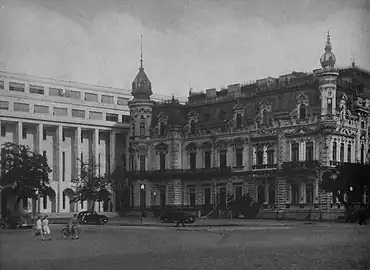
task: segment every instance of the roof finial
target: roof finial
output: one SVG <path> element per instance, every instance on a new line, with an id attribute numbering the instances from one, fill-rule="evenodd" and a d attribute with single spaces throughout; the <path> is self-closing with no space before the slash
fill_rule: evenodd
<path id="1" fill-rule="evenodd" d="M 140 69 L 143 69 L 143 45 L 142 47 L 143 43 L 142 45 L 143 41 L 143 34 L 141 34 L 141 51 L 140 60 L 141 66 L 140 64 Z"/>
<path id="2" fill-rule="evenodd" d="M 355 55 L 353 51 L 352 56 L 352 64 L 351 62 L 352 68 L 356 67 L 355 59 Z"/>

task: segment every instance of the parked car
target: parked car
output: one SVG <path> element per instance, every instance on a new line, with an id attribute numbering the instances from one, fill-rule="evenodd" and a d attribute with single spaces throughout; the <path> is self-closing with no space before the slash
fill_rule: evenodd
<path id="1" fill-rule="evenodd" d="M 167 210 L 169 211 L 165 211 L 160 217 L 161 222 L 166 223 L 175 223 L 180 224 L 178 223 L 189 224 L 194 223 L 196 218 L 195 215 L 190 213 L 178 210 Z"/>
<path id="2" fill-rule="evenodd" d="M 106 224 L 108 221 L 108 217 L 104 215 L 99 215 L 97 212 L 93 211 L 83 211 L 79 213 L 77 217 L 78 221 L 82 223 L 83 224 Z"/>

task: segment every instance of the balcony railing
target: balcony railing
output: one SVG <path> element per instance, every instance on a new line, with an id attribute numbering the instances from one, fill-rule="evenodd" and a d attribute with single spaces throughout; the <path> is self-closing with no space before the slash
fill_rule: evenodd
<path id="1" fill-rule="evenodd" d="M 275 169 L 277 168 L 277 164 L 254 164 L 256 165 L 252 165 L 252 169 L 255 170 L 270 169 Z"/>
<path id="2" fill-rule="evenodd" d="M 140 171 L 129 171 L 125 174 L 130 178 L 135 179 L 160 178 L 164 178 L 168 177 L 173 178 L 180 177 L 178 178 L 191 177 L 195 177 L 220 176 L 231 175 L 231 167 L 214 167 L 212 168 L 207 168 L 185 169 L 166 169 L 162 170 Z"/>
<path id="3" fill-rule="evenodd" d="M 298 169 L 296 170 L 305 169 L 313 169 L 319 166 L 320 164 L 321 163 L 317 160 L 312 160 L 310 161 L 298 161 L 284 162 L 282 168 L 284 169 L 282 170 L 291 169 Z"/>

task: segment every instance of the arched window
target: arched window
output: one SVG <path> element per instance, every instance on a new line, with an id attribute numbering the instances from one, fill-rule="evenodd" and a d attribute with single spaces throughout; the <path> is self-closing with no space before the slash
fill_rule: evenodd
<path id="1" fill-rule="evenodd" d="M 333 142 L 332 151 L 332 155 L 333 161 L 337 161 L 337 142 Z"/>
<path id="2" fill-rule="evenodd" d="M 293 204 L 298 204 L 300 200 L 299 193 L 299 185 L 297 184 L 292 184 L 291 187 L 291 195 L 292 193 L 291 202 Z"/>
<path id="3" fill-rule="evenodd" d="M 341 143 L 340 148 L 340 162 L 344 162 L 344 143 Z"/>
<path id="4" fill-rule="evenodd" d="M 190 122 L 190 133 L 195 133 L 195 122 L 196 121 L 192 120 Z"/>
<path id="5" fill-rule="evenodd" d="M 165 132 L 164 127 L 164 123 L 162 122 L 160 122 L 159 129 L 160 136 L 163 136 Z"/>
<path id="6" fill-rule="evenodd" d="M 351 144 L 348 144 L 347 158 L 347 162 L 349 162 L 349 164 L 352 160 L 351 156 L 352 157 L 351 151 L 352 153 Z"/>
<path id="7" fill-rule="evenodd" d="M 306 203 L 313 203 L 313 201 L 314 187 L 312 183 L 308 183 L 310 184 L 306 184 Z"/>
<path id="8" fill-rule="evenodd" d="M 307 115 L 306 110 L 306 106 L 303 104 L 301 104 L 299 108 L 299 118 L 301 119 L 305 119 Z"/>
<path id="9" fill-rule="evenodd" d="M 261 206 L 265 201 L 265 186 L 263 185 L 259 185 L 258 188 L 258 202 Z"/>
<path id="10" fill-rule="evenodd" d="M 145 136 L 145 124 L 146 123 L 142 122 L 140 124 L 140 136 Z"/>
<path id="11" fill-rule="evenodd" d="M 237 113 L 239 114 L 236 114 L 236 128 L 241 128 L 242 122 L 242 118 L 241 114 Z"/>

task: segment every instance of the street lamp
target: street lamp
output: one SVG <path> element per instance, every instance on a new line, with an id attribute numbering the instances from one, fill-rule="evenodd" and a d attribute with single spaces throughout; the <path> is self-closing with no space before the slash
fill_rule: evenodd
<path id="1" fill-rule="evenodd" d="M 141 190 L 144 190 L 145 189 L 145 185 L 143 184 L 141 184 L 140 187 Z"/>
<path id="2" fill-rule="evenodd" d="M 351 185 L 349 189 L 352 193 L 353 190 L 353 187 Z"/>

